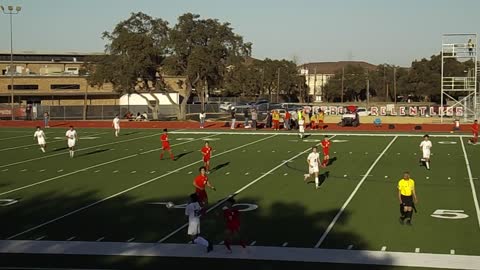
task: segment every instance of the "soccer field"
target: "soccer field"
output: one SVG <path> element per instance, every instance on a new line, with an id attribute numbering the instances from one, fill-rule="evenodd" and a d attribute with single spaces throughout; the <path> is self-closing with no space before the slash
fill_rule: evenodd
<path id="1" fill-rule="evenodd" d="M 1 267 L 84 267 L 129 269 L 155 267 L 168 264 L 187 265 L 193 262 L 221 269 L 233 260 L 241 270 L 250 267 L 264 269 L 316 269 L 320 266 L 338 269 L 414 269 L 418 267 L 454 269 L 480 269 L 480 211 L 477 197 L 480 192 L 480 147 L 467 144 L 468 137 L 447 134 L 431 135 L 432 151 L 431 171 L 419 165 L 421 134 L 331 134 L 331 162 L 327 168 L 321 168 L 320 189 L 316 190 L 313 183 L 304 183 L 303 174 L 307 172 L 306 158 L 312 146 L 319 144 L 324 134 L 316 132 L 301 141 L 294 133 L 213 132 L 171 131 L 169 137 L 176 158 L 159 160 L 161 130 L 122 130 L 121 137 L 115 138 L 111 129 L 78 129 L 79 140 L 74 159 L 70 159 L 66 145 L 64 129 L 47 129 L 47 152 L 43 154 L 33 140 L 33 129 L 4 129 L 0 129 L 0 239 Z M 209 190 L 209 211 L 202 219 L 202 234 L 216 244 L 214 251 L 208 254 L 199 246 L 188 244 L 183 204 L 194 190 L 192 182 L 202 164 L 200 149 L 207 139 L 214 148 L 209 179 L 218 191 Z M 232 254 L 227 254 L 223 245 L 224 225 L 221 207 L 228 196 L 234 196 L 242 211 L 242 233 L 249 245 L 246 250 L 235 246 Z M 412 227 L 398 223 L 399 207 L 396 186 L 404 171 L 409 171 L 415 181 L 419 201 Z M 165 208 L 166 202 L 173 202 L 177 207 Z"/>

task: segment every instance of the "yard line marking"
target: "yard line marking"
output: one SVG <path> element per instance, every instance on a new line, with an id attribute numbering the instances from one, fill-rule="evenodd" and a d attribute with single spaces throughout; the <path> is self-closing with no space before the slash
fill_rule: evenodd
<path id="1" fill-rule="evenodd" d="M 135 238 L 131 238 L 126 241 L 128 242 L 133 242 L 131 241 L 135 240 Z"/>
<path id="2" fill-rule="evenodd" d="M 97 239 L 96 242 L 99 242 L 105 239 L 105 237 L 101 237 Z"/>
<path id="3" fill-rule="evenodd" d="M 28 170 L 26 169 L 23 169 L 19 171 L 24 172 Z"/>
<path id="4" fill-rule="evenodd" d="M 231 172 L 226 172 L 225 175 L 229 175 L 230 173 Z"/>
<path id="5" fill-rule="evenodd" d="M 465 159 L 466 166 L 469 178 L 470 178 L 470 184 L 472 192 L 473 199 L 475 206 L 477 215 L 477 219 L 479 228 L 480 228 L 480 209 L 475 187 L 468 157 L 466 151 L 464 143 L 462 139 L 463 138 L 460 138 L 461 144 Z"/>
<path id="6" fill-rule="evenodd" d="M 126 140 L 108 143 L 103 144 L 89 147 L 83 148 L 76 150 L 76 152 L 83 151 L 91 149 L 93 149 L 104 146 L 116 144 L 130 141 L 142 139 L 150 137 L 157 136 L 162 133 L 156 133 L 158 134 L 149 135 L 130 139 Z M 60 152 L 62 153 L 53 154 L 46 156 L 35 158 L 33 158 L 21 161 L 11 163 L 2 165 L 0 165 L 0 168 L 8 167 L 33 161 L 39 160 L 61 155 L 65 155 L 65 152 Z"/>
<path id="7" fill-rule="evenodd" d="M 382 246 L 381 251 L 386 251 L 387 247 L 386 246 Z"/>
<path id="8" fill-rule="evenodd" d="M 246 172 L 245 175 L 249 175 L 249 172 Z"/>
<path id="9" fill-rule="evenodd" d="M 106 162 L 98 164 L 88 167 L 84 168 L 68 173 L 37 182 L 27 185 L 14 189 L 1 193 L 0 192 L 0 196 L 28 188 L 42 184 L 48 182 L 61 178 L 89 170 L 95 168 L 99 167 L 119 161 L 127 159 L 138 156 L 140 154 L 134 154 L 127 156 Z M 174 146 L 186 143 L 193 142 L 194 140 L 190 141 L 179 143 L 171 146 Z M 142 152 L 145 153 L 155 151 L 160 149 L 162 148 L 157 148 L 157 149 L 146 151 L 148 152 Z M 205 137 L 200 137 L 202 138 L 196 139 L 199 140 L 205 138 Z M 118 171 L 114 172 L 114 173 L 119 172 Z M 211 137 L 212 136 L 207 136 L 207 137 Z"/>
<path id="10" fill-rule="evenodd" d="M 368 176 L 364 176 L 357 185 L 349 197 L 345 202 L 342 207 L 338 212 L 321 237 L 314 247 L 317 248 L 321 245 L 327 236 L 333 228 L 333 227 L 342 214 L 361 186 L 364 182 Z M 396 140 L 399 136 L 395 136 L 386 147 L 372 164 L 365 174 L 365 175 L 369 175 L 375 166 Z"/>
<path id="11" fill-rule="evenodd" d="M 134 171 L 129 172 L 132 174 L 136 173 L 135 169 Z"/>
<path id="12" fill-rule="evenodd" d="M 101 171 L 102 170 L 95 170 L 94 173 L 97 173 Z"/>
<path id="13" fill-rule="evenodd" d="M 153 174 L 157 171 L 151 171 L 150 174 Z"/>
<path id="14" fill-rule="evenodd" d="M 186 174 L 192 174 L 194 172 L 190 171 Z"/>
<path id="15" fill-rule="evenodd" d="M 477 270 L 480 263 L 480 256 L 403 252 L 333 249 L 325 249 L 261 246 L 254 246 L 255 252 L 243 252 L 235 253 L 235 259 L 245 259 L 259 261 L 279 261 L 312 262 L 372 265 L 439 268 Z M 206 254 L 203 249 L 199 249 L 196 245 L 186 244 L 131 243 L 119 242 L 93 242 L 79 241 L 73 242 L 59 241 L 0 240 L 0 252 L 10 254 L 88 255 L 107 256 L 134 256 L 138 257 L 149 256 L 159 258 L 165 257 L 188 258 L 232 259 L 232 254 L 224 252 L 213 252 Z"/>
<path id="16" fill-rule="evenodd" d="M 70 241 L 76 238 L 76 236 L 73 236 L 69 238 L 68 237 L 67 241 Z"/>
<path id="17" fill-rule="evenodd" d="M 118 173 L 120 171 L 117 170 L 115 170 L 111 173 Z"/>
<path id="18" fill-rule="evenodd" d="M 349 250 L 353 250 L 352 249 L 354 245 L 350 245 L 346 248 Z"/>
<path id="19" fill-rule="evenodd" d="M 259 177 L 255 179 L 232 194 L 223 199 L 219 201 L 208 209 L 207 209 L 206 213 L 212 211 L 222 204 L 230 198 L 240 193 L 254 184 L 262 179 L 269 174 L 271 174 L 278 169 L 285 165 L 289 161 L 295 159 L 301 155 L 302 155 L 311 150 L 311 148 L 309 148 L 286 160 L 287 161 L 283 161 L 278 165 L 276 166 L 266 173 L 264 173 Z M 175 230 L 158 241 L 159 243 L 163 242 L 171 237 L 188 226 L 188 223 L 186 223 L 181 226 Z M 334 137 L 333 135 L 332 138 Z M 317 144 L 318 145 L 321 143 Z"/>
<path id="20" fill-rule="evenodd" d="M 37 241 L 44 239 L 46 236 L 44 235 L 45 236 L 41 236 L 35 239 Z"/>
<path id="21" fill-rule="evenodd" d="M 13 137 L 1 138 L 0 141 L 5 140 L 20 138 L 27 137 L 31 137 L 31 135 L 26 135 L 22 136 L 17 136 Z M 18 132 L 22 132 L 24 131 L 20 131 Z M 1 131 L 4 132 L 6 131 Z"/>
<path id="22" fill-rule="evenodd" d="M 202 162 L 203 164 L 203 159 L 191 163 L 181 167 L 175 170 L 150 179 L 141 183 L 124 190 L 116 193 L 107 197 L 84 206 L 76 209 L 63 215 L 40 224 L 30 228 L 26 230 L 11 236 L 6 239 L 11 239 L 29 232 L 45 226 L 59 220 L 84 210 L 108 200 L 119 196 L 130 191 L 138 188 L 143 186 L 174 173 Z M 237 150 L 251 145 L 259 142 L 264 141 L 277 136 L 278 135 L 272 135 L 234 148 L 233 148 L 212 156 L 213 157 L 217 157 Z M 185 141 L 188 142 L 193 142 L 191 141 Z M 304 152 L 310 150 L 309 149 Z"/>
<path id="23" fill-rule="evenodd" d="M 450 252 L 451 255 L 455 255 L 455 250 L 453 249 L 451 249 Z"/>
<path id="24" fill-rule="evenodd" d="M 61 169 L 56 172 L 63 172 L 63 169 Z"/>
<path id="25" fill-rule="evenodd" d="M 4 172 L 8 171 L 8 169 L 3 169 L 2 172 Z"/>
<path id="26" fill-rule="evenodd" d="M 256 241 L 254 241 L 250 243 L 250 246 L 254 246 L 256 243 Z"/>
<path id="27" fill-rule="evenodd" d="M 289 173 L 284 173 L 284 176 L 287 176 L 288 174 Z"/>
<path id="28" fill-rule="evenodd" d="M 415 248 L 415 253 L 420 253 L 420 248 Z"/>
<path id="29" fill-rule="evenodd" d="M 43 169 L 39 170 L 39 172 L 44 172 L 45 170 L 46 169 Z"/>
<path id="30" fill-rule="evenodd" d="M 288 242 L 286 242 L 282 244 L 282 247 L 286 247 L 288 244 Z"/>

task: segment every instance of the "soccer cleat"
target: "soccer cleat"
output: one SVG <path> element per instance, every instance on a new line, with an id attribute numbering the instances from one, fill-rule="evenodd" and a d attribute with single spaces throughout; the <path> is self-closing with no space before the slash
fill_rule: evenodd
<path id="1" fill-rule="evenodd" d="M 412 226 L 411 220 L 407 220 L 406 223 L 407 225 Z"/>
<path id="2" fill-rule="evenodd" d="M 402 225 L 404 225 L 404 218 L 402 217 L 399 218 L 399 223 Z"/>
<path id="3" fill-rule="evenodd" d="M 213 249 L 213 244 L 209 241 L 208 240 L 207 253 L 212 251 Z"/>

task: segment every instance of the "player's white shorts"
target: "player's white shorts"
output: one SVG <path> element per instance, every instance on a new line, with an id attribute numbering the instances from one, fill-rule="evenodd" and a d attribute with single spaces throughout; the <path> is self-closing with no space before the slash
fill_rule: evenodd
<path id="1" fill-rule="evenodd" d="M 430 151 L 429 150 L 425 151 L 424 149 L 423 154 L 423 158 L 429 159 L 430 157 Z"/>
<path id="2" fill-rule="evenodd" d="M 75 146 L 76 140 L 74 139 L 68 139 L 68 147 L 70 148 Z"/>
<path id="3" fill-rule="evenodd" d="M 318 165 L 316 166 L 309 166 L 309 174 L 319 173 L 317 172 L 319 172 L 319 168 Z"/>
<path id="4" fill-rule="evenodd" d="M 117 130 L 119 130 L 120 129 L 120 125 L 114 125 L 114 129 Z"/>
<path id="5" fill-rule="evenodd" d="M 200 223 L 198 222 L 189 222 L 188 229 L 188 235 L 199 235 L 200 233 Z"/>
<path id="6" fill-rule="evenodd" d="M 299 126 L 299 131 L 300 133 L 304 133 L 305 131 L 305 129 L 303 125 L 301 126 Z"/>
<path id="7" fill-rule="evenodd" d="M 45 139 L 43 138 L 38 138 L 37 140 L 39 145 L 45 145 L 46 143 Z"/>

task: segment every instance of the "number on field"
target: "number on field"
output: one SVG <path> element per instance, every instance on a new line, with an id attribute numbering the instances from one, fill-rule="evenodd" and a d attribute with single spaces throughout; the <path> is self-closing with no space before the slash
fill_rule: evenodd
<path id="1" fill-rule="evenodd" d="M 436 209 L 431 216 L 436 218 L 451 219 L 462 219 L 470 217 L 468 215 L 464 213 L 464 210 L 452 210 L 440 209 Z"/>

